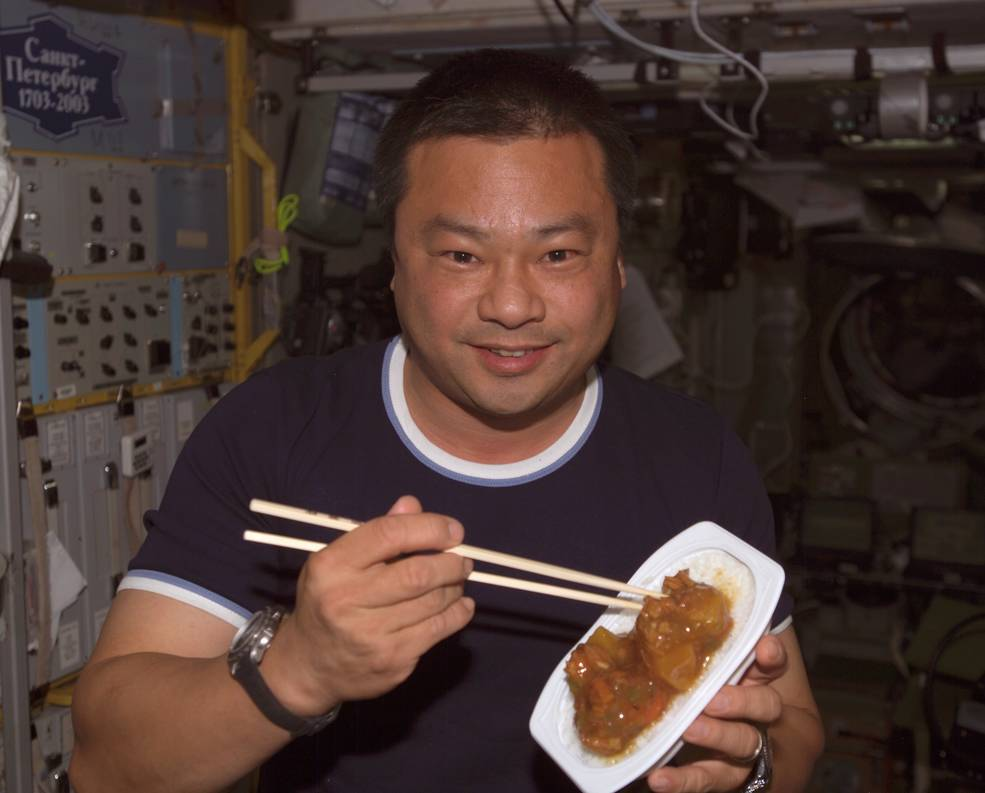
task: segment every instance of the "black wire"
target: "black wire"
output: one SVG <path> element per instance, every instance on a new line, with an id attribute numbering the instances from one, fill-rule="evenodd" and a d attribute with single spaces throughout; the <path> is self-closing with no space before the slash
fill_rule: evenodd
<path id="1" fill-rule="evenodd" d="M 570 13 L 564 6 L 562 0 L 554 0 L 554 3 L 558 10 L 569 25 L 573 26 L 575 25 L 575 21 Z"/>
<path id="2" fill-rule="evenodd" d="M 981 633 L 984 628 L 961 635 L 963 630 L 970 625 L 976 622 L 985 620 L 985 612 L 979 612 L 964 619 L 955 624 L 942 638 L 939 642 L 928 666 L 924 685 L 923 698 L 924 713 L 932 742 L 939 749 L 944 749 L 942 732 L 934 708 L 934 695 L 933 688 L 937 674 L 937 666 L 943 653 L 955 639 L 961 638 L 972 633 Z M 982 757 L 972 756 L 951 747 L 945 750 L 947 754 L 957 757 L 974 768 L 983 768 L 983 761 Z"/>
<path id="3" fill-rule="evenodd" d="M 285 186 L 294 152 L 298 130 L 301 112 L 299 107 L 293 114 L 289 125 L 283 158 L 283 163 L 279 182 L 278 195 L 283 195 L 285 192 Z"/>

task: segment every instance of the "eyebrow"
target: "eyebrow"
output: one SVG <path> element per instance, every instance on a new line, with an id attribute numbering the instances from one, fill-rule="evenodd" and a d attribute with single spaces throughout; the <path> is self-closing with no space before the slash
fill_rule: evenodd
<path id="1" fill-rule="evenodd" d="M 429 235 L 436 232 L 448 232 L 458 234 L 480 240 L 486 240 L 490 234 L 479 227 L 455 220 L 446 216 L 440 214 L 428 220 L 422 227 L 421 232 L 425 235 Z"/>
<path id="2" fill-rule="evenodd" d="M 541 240 L 550 238 L 559 234 L 571 231 L 580 232 L 594 239 L 598 232 L 597 226 L 593 219 L 583 213 L 574 213 L 560 219 L 556 222 L 533 229 L 531 236 Z M 491 234 L 483 228 L 453 219 L 447 216 L 439 214 L 429 220 L 420 229 L 425 236 L 437 232 L 448 232 L 458 234 L 478 240 L 487 240 Z"/>
<path id="3" fill-rule="evenodd" d="M 595 237 L 598 231 L 597 225 L 590 216 L 580 213 L 573 213 L 552 224 L 534 229 L 534 236 L 540 239 L 546 239 L 565 232 L 574 231 L 582 233 L 591 238 Z"/>

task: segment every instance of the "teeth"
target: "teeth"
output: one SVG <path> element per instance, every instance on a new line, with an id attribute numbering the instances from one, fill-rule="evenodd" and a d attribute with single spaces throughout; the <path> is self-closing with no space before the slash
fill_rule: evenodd
<path id="1" fill-rule="evenodd" d="M 491 351 L 496 354 L 503 357 L 512 357 L 516 358 L 521 357 L 525 355 L 527 351 L 521 350 L 509 351 L 511 350 L 492 349 Z"/>

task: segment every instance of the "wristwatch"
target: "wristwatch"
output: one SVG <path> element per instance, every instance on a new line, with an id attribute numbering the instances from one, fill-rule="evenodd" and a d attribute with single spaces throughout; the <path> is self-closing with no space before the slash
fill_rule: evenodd
<path id="1" fill-rule="evenodd" d="M 239 630 L 234 637 L 227 658 L 231 676 L 239 682 L 257 707 L 271 722 L 286 730 L 294 737 L 314 734 L 333 722 L 338 716 L 340 705 L 323 715 L 316 717 L 304 717 L 296 715 L 283 706 L 267 685 L 260 672 L 259 666 L 286 612 L 282 607 L 272 605 L 257 611 Z"/>
<path id="2" fill-rule="evenodd" d="M 759 726 L 760 738 L 760 745 L 754 759 L 754 767 L 740 790 L 740 793 L 758 793 L 768 788 L 772 780 L 773 773 L 772 756 L 772 749 L 769 737 L 765 729 Z"/>

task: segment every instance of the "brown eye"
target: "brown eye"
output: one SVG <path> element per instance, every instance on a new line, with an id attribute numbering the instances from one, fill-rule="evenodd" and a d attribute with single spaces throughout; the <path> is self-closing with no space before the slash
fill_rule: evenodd
<path id="1" fill-rule="evenodd" d="M 572 252 L 568 250 L 560 249 L 562 250 L 554 250 L 549 252 L 546 256 L 548 261 L 554 263 L 560 263 L 569 259 Z"/>
<path id="2" fill-rule="evenodd" d="M 447 255 L 451 257 L 451 259 L 457 263 L 464 264 L 469 264 L 475 262 L 475 257 L 471 254 L 461 251 L 450 251 Z"/>

